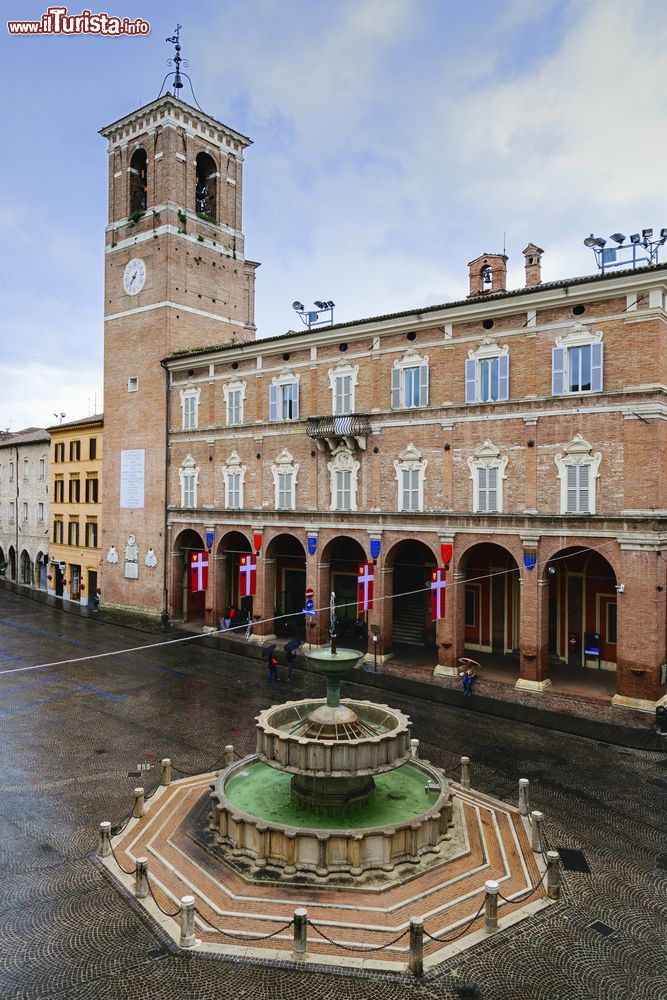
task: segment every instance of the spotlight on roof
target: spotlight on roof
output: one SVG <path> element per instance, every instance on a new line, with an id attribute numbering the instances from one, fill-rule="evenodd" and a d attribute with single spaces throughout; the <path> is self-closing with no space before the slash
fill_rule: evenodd
<path id="1" fill-rule="evenodd" d="M 588 237 L 583 241 L 585 246 L 591 248 L 595 247 L 597 244 L 597 239 L 592 232 L 589 237 Z"/>
<path id="2" fill-rule="evenodd" d="M 631 243 L 634 244 L 638 244 L 640 241 L 640 235 L 637 233 L 633 234 L 631 234 L 630 239 Z"/>
<path id="3" fill-rule="evenodd" d="M 625 235 L 619 232 L 620 233 L 615 233 L 610 236 L 610 239 L 613 240 L 619 244 L 622 244 L 625 240 Z"/>
<path id="4" fill-rule="evenodd" d="M 653 231 L 652 227 L 647 229 L 643 229 L 642 232 L 642 237 L 645 239 L 650 239 L 653 235 Z"/>
<path id="5" fill-rule="evenodd" d="M 329 300 L 326 304 L 327 308 L 333 308 L 335 307 L 335 303 L 333 301 Z M 667 236 L 667 230 L 664 230 L 664 232 Z"/>
<path id="6" fill-rule="evenodd" d="M 662 228 L 660 231 L 660 238 L 663 240 L 667 239 L 667 228 Z"/>
<path id="7" fill-rule="evenodd" d="M 601 249 L 605 247 L 607 242 L 605 239 L 598 237 L 595 242 L 596 246 Z"/>
<path id="8" fill-rule="evenodd" d="M 314 300 L 314 305 L 320 310 L 328 308 L 327 303 L 326 301 L 318 300 Z"/>
<path id="9" fill-rule="evenodd" d="M 296 299 L 292 304 L 292 308 L 297 311 L 303 311 L 304 309 L 304 305 Z"/>

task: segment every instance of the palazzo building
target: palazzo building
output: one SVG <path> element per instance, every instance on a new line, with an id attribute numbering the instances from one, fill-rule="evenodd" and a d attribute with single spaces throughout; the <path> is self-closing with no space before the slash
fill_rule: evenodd
<path id="1" fill-rule="evenodd" d="M 99 586 L 100 536 L 102 521 L 102 506 L 101 501 L 104 421 L 102 414 L 52 426 L 48 429 L 51 436 L 51 473 L 50 480 L 51 502 L 51 541 L 49 546 L 48 591 L 50 595 L 78 602 L 83 606 L 93 603 Z"/>
<path id="2" fill-rule="evenodd" d="M 49 540 L 49 433 L 43 428 L 31 427 L 18 432 L 0 435 L 0 572 L 5 578 L 24 585 L 46 590 Z"/>
<path id="3" fill-rule="evenodd" d="M 506 255 L 485 253 L 469 264 L 470 293 L 463 300 L 256 340 L 253 303 L 255 264 L 244 257 L 241 194 L 243 152 L 251 140 L 167 94 L 102 131 L 109 143 L 109 220 L 106 246 L 104 595 L 109 601 L 215 627 L 228 606 L 239 603 L 239 560 L 258 551 L 253 616 L 260 621 L 300 611 L 308 587 L 319 610 L 311 637 L 325 638 L 329 592 L 335 590 L 341 617 L 355 618 L 357 566 L 371 560 L 371 542 L 380 543 L 375 570 L 375 603 L 368 620 L 382 658 L 420 645 L 431 651 L 434 668 L 454 673 L 461 655 L 486 651 L 514 665 L 517 687 L 541 692 L 563 664 L 615 672 L 614 705 L 650 711 L 665 695 L 667 576 L 667 395 L 665 369 L 667 266 L 657 265 L 543 283 L 540 246 L 525 247 L 525 286 L 506 289 Z M 451 545 L 445 619 L 431 622 L 429 582 L 444 545 Z M 195 551 L 209 552 L 208 589 L 193 593 L 188 564 Z M 134 558 L 111 562 L 106 555 L 130 544 Z"/>

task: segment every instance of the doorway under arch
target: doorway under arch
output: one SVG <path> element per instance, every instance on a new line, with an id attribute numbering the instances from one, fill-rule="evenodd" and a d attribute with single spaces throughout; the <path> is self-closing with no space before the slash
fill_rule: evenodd
<path id="1" fill-rule="evenodd" d="M 516 660 L 517 670 L 520 644 L 520 574 L 518 565 L 512 554 L 502 546 L 496 543 L 484 542 L 473 546 L 465 555 L 464 647 L 466 654 L 483 653 L 491 654 L 495 658 L 508 658 Z"/>
<path id="2" fill-rule="evenodd" d="M 253 597 L 240 597 L 239 574 L 240 561 L 242 557 L 251 554 L 253 550 L 249 539 L 241 532 L 233 530 L 223 535 L 219 542 L 216 554 L 217 566 L 217 581 L 216 610 L 219 616 L 226 616 L 231 607 L 239 608 L 245 618 L 248 614 L 252 614 Z"/>
<path id="3" fill-rule="evenodd" d="M 548 651 L 551 661 L 579 668 L 598 668 L 615 672 L 617 665 L 617 579 L 614 569 L 604 556 L 590 548 L 570 547 L 554 553 L 547 563 L 545 573 L 549 590 Z"/>
<path id="4" fill-rule="evenodd" d="M 185 529 L 179 533 L 174 541 L 172 552 L 173 567 L 172 576 L 174 590 L 171 596 L 171 612 L 173 617 L 178 618 L 185 622 L 203 621 L 205 617 L 206 599 L 206 591 L 193 590 L 193 583 L 190 568 L 192 554 L 199 552 L 206 552 L 204 542 L 198 532 L 192 529 Z"/>
<path id="5" fill-rule="evenodd" d="M 318 596 L 323 607 L 328 601 L 331 592 L 335 592 L 336 614 L 338 625 L 338 634 L 346 639 L 347 645 L 353 637 L 363 642 L 360 635 L 354 636 L 355 624 L 358 618 L 357 596 L 358 566 L 367 561 L 367 555 L 359 542 L 348 536 L 338 536 L 329 541 L 322 550 L 321 562 L 329 565 L 329 576 L 328 593 Z"/>
<path id="6" fill-rule="evenodd" d="M 306 584 L 306 555 L 303 545 L 296 537 L 287 533 L 283 533 L 273 537 L 267 547 L 265 558 L 274 561 L 274 576 L 275 582 L 273 595 L 267 594 L 267 601 L 272 600 L 276 623 L 276 634 L 304 637 L 305 631 L 304 616 L 298 613 L 304 608 Z"/>
<path id="7" fill-rule="evenodd" d="M 399 645 L 417 646 L 429 649 L 436 647 L 436 622 L 432 621 L 430 594 L 431 571 L 437 567 L 437 561 L 433 552 L 425 543 L 415 539 L 405 539 L 392 546 L 387 555 L 386 566 L 392 566 L 392 641 L 394 646 Z"/>
<path id="8" fill-rule="evenodd" d="M 33 565 L 27 550 L 22 550 L 20 558 L 20 582 L 25 585 L 32 586 L 33 582 Z"/>

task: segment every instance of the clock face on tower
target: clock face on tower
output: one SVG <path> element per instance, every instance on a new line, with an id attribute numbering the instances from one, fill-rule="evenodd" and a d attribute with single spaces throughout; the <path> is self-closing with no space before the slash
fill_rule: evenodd
<path id="1" fill-rule="evenodd" d="M 132 295 L 138 294 L 142 289 L 144 285 L 146 276 L 146 266 L 144 262 L 141 258 L 134 258 L 128 262 L 124 272 L 124 288 L 127 294 Z"/>

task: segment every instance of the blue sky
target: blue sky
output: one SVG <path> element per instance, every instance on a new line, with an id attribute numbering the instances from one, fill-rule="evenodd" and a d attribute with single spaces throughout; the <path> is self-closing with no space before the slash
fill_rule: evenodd
<path id="1" fill-rule="evenodd" d="M 485 0 L 471 4 L 450 0 L 202 0 L 196 3 L 111 0 L 101 10 L 151 22 L 151 34 L 140 38 L 9 37 L 2 25 L 4 155 L 0 159 L 0 291 L 2 302 L 0 429 L 49 424 L 63 410 L 71 420 L 102 408 L 102 335 L 103 230 L 106 219 L 106 150 L 96 130 L 157 96 L 170 50 L 164 40 L 181 20 L 183 48 L 199 102 L 206 111 L 254 139 L 246 155 L 244 204 L 247 255 L 263 264 L 256 279 L 258 336 L 276 335 L 299 325 L 290 302 L 332 298 L 338 321 L 447 301 L 467 294 L 467 262 L 481 253 L 501 250 L 505 232 L 511 287 L 523 284 L 523 247 L 531 240 L 544 247 L 543 278 L 553 280 L 594 271 L 593 260 L 582 244 L 583 236 L 667 225 L 664 171 L 667 149 L 667 89 L 664 85 L 667 15 L 665 0 Z M 3 0 L 5 18 L 38 19 L 47 4 Z"/>

